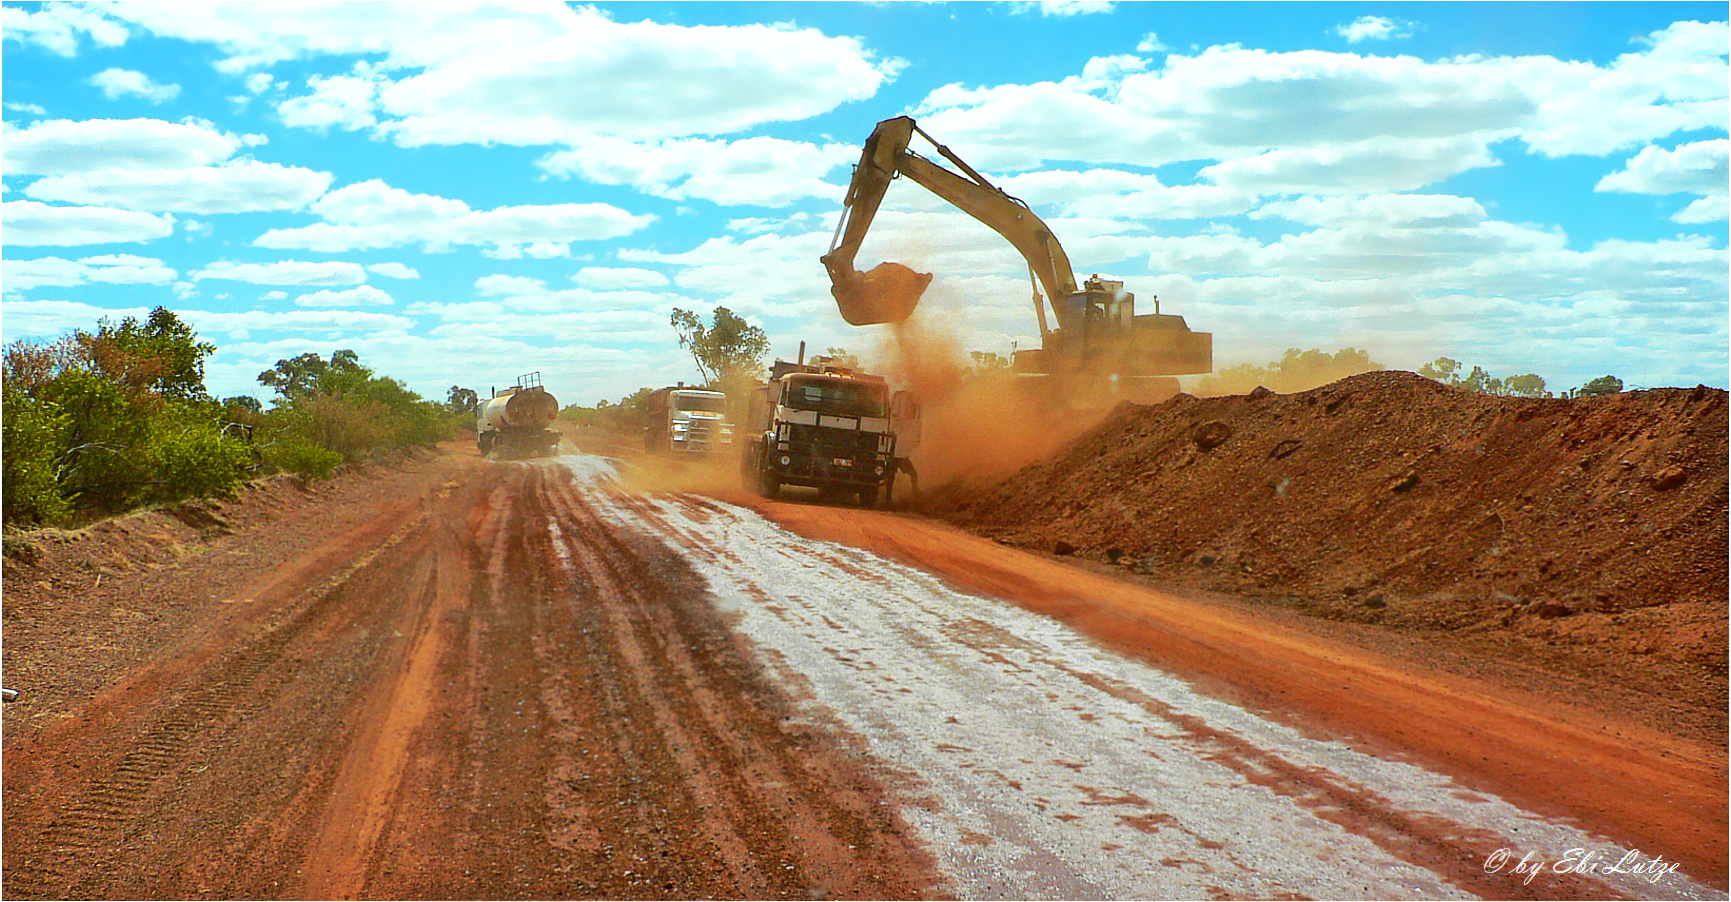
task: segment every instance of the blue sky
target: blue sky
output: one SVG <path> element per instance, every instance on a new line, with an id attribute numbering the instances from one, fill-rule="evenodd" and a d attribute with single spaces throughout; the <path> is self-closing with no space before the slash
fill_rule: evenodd
<path id="1" fill-rule="evenodd" d="M 349 3 L 5 4 L 4 9 L 0 334 L 38 339 L 165 304 L 220 347 L 206 373 L 216 394 L 261 394 L 254 377 L 281 357 L 345 348 L 432 398 L 454 383 L 485 390 L 534 369 L 564 403 L 585 403 L 698 376 L 667 323 L 670 310 L 728 307 L 769 331 L 776 354 L 792 358 L 800 341 L 873 354 L 887 327 L 850 328 L 838 317 L 821 263 L 860 144 L 878 120 L 904 114 L 1042 214 L 1082 274 L 1109 274 L 1215 337 L 1216 366 L 1268 362 L 1287 348 L 1367 348 L 1385 366 L 1411 368 L 1445 354 L 1503 375 L 1537 371 L 1557 390 L 1612 372 L 1634 386 L 1728 384 L 1727 43 L 1726 4 L 886 3 L 633 3 L 584 5 L 526 2 L 494 7 Z M 1038 346 L 1025 265 L 1003 239 L 905 181 L 893 186 L 858 263 L 896 260 L 937 275 L 917 315 L 976 351 Z"/>

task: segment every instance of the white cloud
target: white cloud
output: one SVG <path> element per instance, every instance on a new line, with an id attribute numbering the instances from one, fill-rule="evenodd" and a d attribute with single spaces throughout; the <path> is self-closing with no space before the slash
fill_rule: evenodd
<path id="1" fill-rule="evenodd" d="M 112 206 L 133 210 L 185 212 L 202 215 L 301 209 L 322 195 L 332 180 L 332 174 L 245 158 L 217 165 L 182 169 L 107 169 L 43 178 L 29 185 L 23 193 L 35 199 Z"/>
<path id="2" fill-rule="evenodd" d="M 287 293 L 279 290 L 272 290 L 260 296 L 260 300 L 270 301 L 283 300 L 288 298 Z"/>
<path id="3" fill-rule="evenodd" d="M 1139 53 L 1150 53 L 1167 51 L 1168 47 L 1159 40 L 1155 32 L 1149 32 L 1142 37 L 1135 49 Z"/>
<path id="4" fill-rule="evenodd" d="M 1334 174 L 1309 173 L 1294 184 L 1350 181 L 1361 163 L 1383 184 L 1426 184 L 1418 170 L 1399 180 L 1388 169 L 1392 157 L 1411 154 L 1379 143 L 1427 142 L 1432 157 L 1422 167 L 1442 174 L 1492 163 L 1491 145 L 1515 138 L 1542 155 L 1606 154 L 1692 129 L 1723 129 L 1730 81 L 1724 24 L 1679 23 L 1642 39 L 1644 46 L 1604 65 L 1545 57 L 1461 57 L 1436 60 L 1314 51 L 1274 52 L 1231 45 L 1211 47 L 1192 55 L 1168 54 L 1158 70 L 1095 73 L 1054 82 L 970 88 L 952 84 L 931 91 L 914 110 L 924 127 L 988 172 L 1038 168 L 1050 160 L 1153 167 L 1190 160 L 1230 162 L 1269 151 L 1333 153 Z M 1270 171 L 1277 183 L 1291 180 Z"/>
<path id="5" fill-rule="evenodd" d="M 1731 212 L 1731 207 L 1726 196 L 1722 194 L 1698 199 L 1671 217 L 1673 221 L 1684 224 L 1702 224 L 1714 222 L 1725 222 Z"/>
<path id="6" fill-rule="evenodd" d="M 373 126 L 379 120 L 372 114 L 381 79 L 362 62 L 357 68 L 357 76 L 312 77 L 307 80 L 310 94 L 281 101 L 276 107 L 282 123 L 291 127 L 308 128 L 322 132 L 334 126 L 349 132 Z"/>
<path id="7" fill-rule="evenodd" d="M 1024 12 L 1037 11 L 1042 17 L 1069 17 L 1080 15 L 1112 12 L 1116 4 L 1110 0 L 1028 0 L 1028 2 L 1015 2 L 1011 5 L 1016 12 Z"/>
<path id="8" fill-rule="evenodd" d="M 573 280 L 581 287 L 605 290 L 637 288 L 658 288 L 670 285 L 670 280 L 661 272 L 647 269 L 622 267 L 618 268 L 584 267 L 573 276 Z"/>
<path id="9" fill-rule="evenodd" d="M 108 47 L 123 45 L 129 35 L 126 28 L 105 15 L 103 9 L 65 4 L 47 4 L 40 12 L 29 12 L 16 7 L 0 7 L 0 27 L 6 41 L 16 41 L 25 46 L 36 45 L 63 57 L 75 56 L 78 49 L 78 34 L 86 34 L 97 46 Z"/>
<path id="10" fill-rule="evenodd" d="M 599 134 L 641 139 L 736 132 L 766 123 L 806 119 L 871 95 L 900 68 L 900 62 L 877 60 L 855 40 L 785 24 L 689 27 L 648 21 L 616 22 L 605 11 L 543 0 L 508 5 L 459 7 L 411 3 L 304 5 L 197 3 L 121 5 L 113 13 L 160 36 L 211 44 L 229 55 L 217 68 L 238 73 L 288 60 L 325 55 L 369 55 L 384 77 L 366 86 L 321 79 L 310 94 L 284 101 L 284 120 L 320 127 L 356 127 L 371 115 L 375 134 L 392 137 L 399 145 L 478 143 L 525 145 L 581 142 Z M 582 89 L 601 83 L 607 90 Z"/>
<path id="11" fill-rule="evenodd" d="M 1385 40 L 1410 37 L 1412 33 L 1412 24 L 1378 16 L 1363 16 L 1346 25 L 1337 26 L 1335 33 L 1346 38 L 1349 44 L 1355 44 L 1367 40 Z"/>
<path id="12" fill-rule="evenodd" d="M 1468 228 L 1476 226 L 1488 218 L 1482 204 L 1470 198 L 1447 195 L 1382 194 L 1366 196 L 1305 197 L 1268 203 L 1249 214 L 1251 219 L 1281 218 L 1300 224 L 1333 228 L 1355 226 L 1373 229 L 1406 228 Z"/>
<path id="13" fill-rule="evenodd" d="M 90 329 L 103 317 L 120 318 L 131 316 L 142 320 L 148 316 L 149 311 L 143 307 L 121 308 L 102 308 L 82 303 L 62 300 L 8 300 L 5 304 L 5 316 L 0 321 L 0 338 L 8 342 L 22 338 L 41 338 L 61 335 L 76 329 Z"/>
<path id="14" fill-rule="evenodd" d="M 46 115 L 46 109 L 36 104 L 13 102 L 6 102 L 0 105 L 6 109 L 38 116 Z"/>
<path id="15" fill-rule="evenodd" d="M 1649 145 L 1628 161 L 1624 169 L 1606 176 L 1597 183 L 1594 190 L 1659 195 L 1678 193 L 1725 196 L 1727 190 L 1728 160 L 1731 156 L 1731 139 L 1722 138 L 1684 144 L 1670 151 L 1655 145 Z"/>
<path id="16" fill-rule="evenodd" d="M 8 294 L 40 287 L 65 287 L 91 283 L 126 284 L 169 284 L 179 275 L 159 259 L 125 254 L 110 254 L 87 257 L 75 261 L 52 257 L 27 260 L 7 259 L 0 262 L 4 278 L 4 288 Z"/>
<path id="17" fill-rule="evenodd" d="M 242 338 L 259 331 L 329 334 L 369 333 L 408 330 L 415 322 L 405 317 L 389 314 L 342 310 L 248 311 L 232 312 L 176 310 L 177 314 L 194 326 L 199 332 L 229 335 Z"/>
<path id="18" fill-rule="evenodd" d="M 268 263 L 239 263 L 228 261 L 217 261 L 189 275 L 195 280 L 218 279 L 265 285 L 308 285 L 327 286 L 358 285 L 365 282 L 365 271 L 359 264 L 333 261 L 317 262 L 287 260 Z"/>
<path id="19" fill-rule="evenodd" d="M 361 285 L 351 289 L 334 291 L 326 289 L 297 297 L 294 302 L 296 306 L 309 307 L 335 307 L 392 305 L 395 301 L 388 293 L 368 285 Z"/>
<path id="20" fill-rule="evenodd" d="M 542 258 L 568 255 L 568 242 L 612 239 L 635 232 L 654 221 L 654 216 L 633 214 L 612 205 L 599 203 L 510 206 L 475 212 L 461 201 L 407 192 L 375 179 L 337 189 L 319 199 L 310 209 L 328 221 L 303 227 L 270 230 L 253 242 L 254 246 L 330 252 L 396 247 L 419 242 L 431 251 L 441 251 L 453 245 L 482 245 L 490 255 L 512 260 L 525 254 Z"/>
<path id="21" fill-rule="evenodd" d="M 536 161 L 536 165 L 552 175 L 566 177 L 574 174 L 597 184 L 628 185 L 651 194 L 674 200 L 701 199 L 724 205 L 784 206 L 813 197 L 832 197 L 837 189 L 823 180 L 830 172 L 858 159 L 858 147 L 838 144 L 817 145 L 768 137 L 756 137 L 735 141 L 687 139 L 640 143 L 617 139 L 596 139 L 573 149 L 552 153 Z"/>
<path id="22" fill-rule="evenodd" d="M 247 90 L 254 95 L 260 94 L 276 84 L 274 75 L 268 73 L 258 72 L 247 76 L 245 82 Z"/>
<path id="23" fill-rule="evenodd" d="M 4 174 L 9 175 L 57 175 L 107 169 L 176 169 L 206 166 L 229 158 L 248 139 L 219 130 L 210 123 L 191 119 L 175 123 L 154 119 L 97 119 L 83 121 L 49 120 L 18 129 L 6 123 L 0 133 L 4 143 Z"/>
<path id="24" fill-rule="evenodd" d="M 134 70 L 109 68 L 95 74 L 86 81 L 101 89 L 106 97 L 111 100 L 126 96 L 136 96 L 155 104 L 160 104 L 173 99 L 180 94 L 181 89 L 178 84 L 157 84 L 144 73 Z"/>
<path id="25" fill-rule="evenodd" d="M 366 267 L 370 272 L 393 279 L 404 280 L 420 279 L 418 271 L 401 263 L 395 262 L 385 262 L 376 264 L 371 264 Z"/>
<path id="26" fill-rule="evenodd" d="M 1257 156 L 1235 159 L 1202 168 L 1197 175 L 1225 187 L 1253 194 L 1270 195 L 1311 193 L 1326 194 L 1402 191 L 1418 189 L 1470 169 L 1500 165 L 1482 142 L 1467 138 L 1427 140 L 1376 139 L 1329 148 L 1296 148 L 1272 150 Z"/>
<path id="27" fill-rule="evenodd" d="M 87 206 L 52 206 L 32 201 L 8 201 L 0 205 L 0 219 L 4 219 L 4 241 L 9 246 L 72 246 L 96 244 L 144 242 L 168 236 L 173 232 L 173 217 Z"/>

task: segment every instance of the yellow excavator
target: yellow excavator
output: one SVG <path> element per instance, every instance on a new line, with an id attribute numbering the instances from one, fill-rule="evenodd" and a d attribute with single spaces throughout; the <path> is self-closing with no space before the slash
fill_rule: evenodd
<path id="1" fill-rule="evenodd" d="M 1017 351 L 1014 363 L 1017 372 L 1112 377 L 1120 381 L 1212 372 L 1212 333 L 1192 332 L 1181 316 L 1159 314 L 1157 297 L 1153 314 L 1136 315 L 1134 295 L 1123 290 L 1123 282 L 1092 277 L 1078 286 L 1069 258 L 1051 229 L 1022 201 L 1007 194 L 904 116 L 880 122 L 867 140 L 844 201 L 844 209 L 828 253 L 821 258 L 830 276 L 833 294 L 844 319 L 855 326 L 902 322 L 912 313 L 933 276 L 887 261 L 862 274 L 853 267 L 855 258 L 892 179 L 905 176 L 974 217 L 1007 239 L 1027 260 L 1043 347 Z M 961 173 L 946 168 L 909 150 L 909 143 L 917 132 Z M 1050 328 L 1041 289 L 1052 308 L 1057 328 Z M 1177 391 L 1176 380 L 1158 379 L 1170 391 Z"/>

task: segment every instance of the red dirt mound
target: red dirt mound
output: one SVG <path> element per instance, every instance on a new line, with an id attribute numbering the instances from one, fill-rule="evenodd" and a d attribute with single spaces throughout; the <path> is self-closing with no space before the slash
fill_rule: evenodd
<path id="1" fill-rule="evenodd" d="M 1505 399 L 1452 389 L 1412 373 L 1388 371 L 1358 375 L 1309 391 L 1281 396 L 1265 390 L 1202 400 L 1184 394 L 1157 406 L 1120 405 L 1107 419 L 1054 455 L 994 485 L 933 491 L 920 505 L 928 512 L 1005 543 L 1114 564 L 1168 583 L 1292 606 L 1303 613 L 1406 633 L 1451 637 L 1492 655 L 1619 685 L 1677 708 L 1658 723 L 1697 728 L 1724 741 L 1727 658 L 1727 394 L 1714 388 L 1663 389 L 1584 399 Z"/>

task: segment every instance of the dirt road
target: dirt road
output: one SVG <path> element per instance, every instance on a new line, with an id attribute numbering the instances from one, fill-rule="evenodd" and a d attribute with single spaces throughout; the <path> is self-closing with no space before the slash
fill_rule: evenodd
<path id="1" fill-rule="evenodd" d="M 1725 898 L 1724 755 L 1608 723 L 1508 707 L 1512 701 L 1220 614 L 926 525 L 896 527 L 894 515 L 792 505 L 745 506 L 692 494 L 625 491 L 600 457 L 492 465 L 450 453 L 415 465 L 343 504 L 288 503 L 260 526 L 203 527 L 157 567 L 67 569 L 50 551 L 34 564 L 7 562 L 5 681 L 24 695 L 4 708 L 4 893 L 10 897 L 1062 897 L 1578 897 Z M 1553 728 L 1558 736 L 1510 749 L 1501 768 L 1465 759 Z M 145 527 L 131 541 L 157 548 L 183 540 Z M 1377 729 L 1374 705 L 1392 701 L 1413 709 L 1390 713 Z M 1565 791 L 1573 778 L 1598 780 L 1603 792 Z"/>

